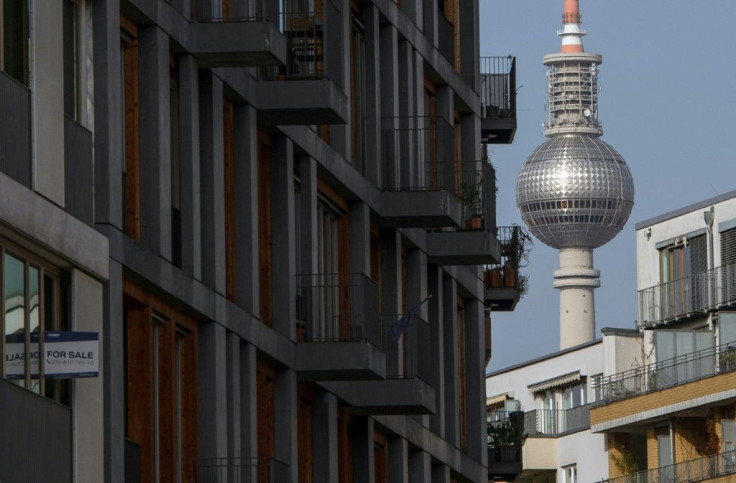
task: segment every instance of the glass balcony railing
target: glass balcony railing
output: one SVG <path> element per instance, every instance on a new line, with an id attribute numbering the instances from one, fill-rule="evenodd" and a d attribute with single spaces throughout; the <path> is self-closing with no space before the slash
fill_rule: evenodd
<path id="1" fill-rule="evenodd" d="M 613 402 L 705 378 L 721 373 L 730 372 L 736 369 L 736 344 L 732 343 L 718 347 L 710 348 L 653 363 L 610 376 L 599 379 L 592 384 L 594 388 L 600 395 L 600 400 L 595 404 L 609 404 Z"/>
<path id="2" fill-rule="evenodd" d="M 704 481 L 727 475 L 736 474 L 736 451 L 729 451 L 683 462 L 672 465 L 641 471 L 624 476 L 601 480 L 601 483 L 680 483 Z"/>
<path id="3" fill-rule="evenodd" d="M 210 458 L 200 460 L 199 467 L 199 483 L 223 483 L 232 482 L 255 483 L 275 483 L 287 481 L 289 477 L 288 464 L 274 458 Z"/>
<path id="4" fill-rule="evenodd" d="M 647 327 L 673 320 L 703 313 L 727 305 L 736 304 L 736 265 L 727 265 L 710 270 L 705 271 L 683 278 L 644 289 L 638 292 L 639 326 Z"/>
<path id="5" fill-rule="evenodd" d="M 592 404 L 588 404 L 578 407 L 565 410 L 554 410 L 538 409 L 524 413 L 524 428 L 529 437 L 557 437 L 564 434 L 588 429 L 590 425 L 589 411 Z"/>

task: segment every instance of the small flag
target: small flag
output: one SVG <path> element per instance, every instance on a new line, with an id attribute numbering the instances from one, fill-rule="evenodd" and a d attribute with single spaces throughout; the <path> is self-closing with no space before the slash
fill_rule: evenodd
<path id="1" fill-rule="evenodd" d="M 391 327 L 390 331 L 392 336 L 395 341 L 398 341 L 409 324 L 412 318 L 418 315 L 422 305 L 432 297 L 431 293 L 430 295 L 421 301 L 413 307 Z"/>

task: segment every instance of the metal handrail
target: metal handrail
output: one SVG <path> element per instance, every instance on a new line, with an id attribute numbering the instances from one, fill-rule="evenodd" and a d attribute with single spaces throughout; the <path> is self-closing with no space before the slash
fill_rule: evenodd
<path id="1" fill-rule="evenodd" d="M 736 451 L 728 451 L 666 466 L 641 471 L 623 476 L 601 480 L 601 483 L 681 483 L 708 480 L 713 478 L 736 473 Z"/>
<path id="2" fill-rule="evenodd" d="M 488 288 L 511 288 L 520 289 L 527 279 L 519 274 L 519 269 L 525 267 L 528 255 L 533 246 L 532 239 L 526 230 L 517 225 L 497 227 L 497 238 L 502 247 L 500 263 L 484 265 L 484 285 Z"/>
<path id="3" fill-rule="evenodd" d="M 613 402 L 709 377 L 718 374 L 736 370 L 736 344 L 731 343 L 717 347 L 709 348 L 668 359 L 648 364 L 644 366 L 601 378 L 593 381 L 593 390 L 598 390 L 601 396 L 596 405 L 605 405 Z"/>
<path id="4" fill-rule="evenodd" d="M 205 458 L 200 460 L 198 467 L 200 483 L 224 483 L 229 481 L 248 482 L 254 481 L 274 483 L 285 481 L 288 477 L 288 464 L 276 458 L 255 457 L 239 458 Z"/>
<path id="5" fill-rule="evenodd" d="M 641 327 L 648 327 L 696 314 L 701 314 L 719 307 L 736 303 L 736 265 L 731 264 L 704 271 L 676 280 L 663 283 L 637 291 L 639 315 L 637 324 Z"/>

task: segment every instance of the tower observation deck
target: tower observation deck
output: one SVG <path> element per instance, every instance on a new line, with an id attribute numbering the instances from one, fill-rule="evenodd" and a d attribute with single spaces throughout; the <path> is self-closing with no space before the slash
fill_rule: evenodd
<path id="1" fill-rule="evenodd" d="M 547 118 L 544 124 L 544 133 L 549 139 L 534 150 L 523 166 L 517 182 L 517 204 L 522 218 L 533 234 L 544 243 L 560 251 L 560 268 L 554 272 L 554 287 L 560 290 L 560 349 L 593 340 L 595 327 L 594 289 L 600 286 L 600 272 L 593 267 L 593 249 L 604 245 L 619 233 L 628 219 L 634 202 L 634 188 L 631 174 L 622 156 L 610 145 L 599 139 L 603 131 L 598 119 L 599 67 L 603 56 L 584 52 L 582 38 L 586 33 L 581 27 L 578 0 L 564 0 L 563 29 L 557 32 L 562 39 L 561 52 L 546 55 L 543 62 L 548 68 L 548 91 Z"/>

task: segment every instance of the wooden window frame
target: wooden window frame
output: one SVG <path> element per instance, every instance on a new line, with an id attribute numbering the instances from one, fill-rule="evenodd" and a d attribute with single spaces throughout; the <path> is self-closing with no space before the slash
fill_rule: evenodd
<path id="1" fill-rule="evenodd" d="M 137 25 L 122 13 L 120 17 L 121 37 L 121 78 L 122 82 L 121 91 L 122 95 L 123 143 L 124 202 L 123 227 L 126 235 L 136 241 L 140 241 L 140 130 L 139 107 L 139 63 L 138 30 Z"/>
<path id="2" fill-rule="evenodd" d="M 273 262 L 272 253 L 273 247 L 271 213 L 271 183 L 270 166 L 272 153 L 270 138 L 267 133 L 259 130 L 258 137 L 258 216 L 259 238 L 259 306 L 261 322 L 270 327 L 273 323 Z"/>
<path id="3" fill-rule="evenodd" d="M 235 212 L 235 200 L 234 135 L 234 107 L 233 102 L 224 97 L 223 102 L 223 145 L 224 167 L 224 192 L 225 226 L 225 264 L 226 286 L 226 299 L 236 303 L 236 255 L 237 251 L 235 231 L 236 227 Z"/>

